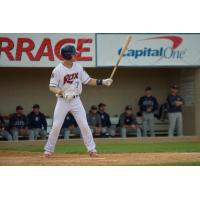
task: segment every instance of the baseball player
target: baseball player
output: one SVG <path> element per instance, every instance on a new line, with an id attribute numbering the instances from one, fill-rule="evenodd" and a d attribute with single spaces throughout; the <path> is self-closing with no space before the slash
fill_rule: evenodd
<path id="1" fill-rule="evenodd" d="M 74 46 L 70 45 L 65 45 L 61 50 L 61 55 L 63 59 L 64 59 L 62 63 L 58 64 L 54 69 L 51 76 L 49 87 L 50 91 L 57 96 L 57 102 L 54 113 L 54 119 L 52 128 L 50 132 L 49 137 L 44 149 L 45 151 L 44 153 L 45 157 L 50 157 L 54 151 L 54 150 L 59 134 L 61 128 L 66 115 L 70 111 L 73 115 L 81 131 L 83 140 L 88 152 L 91 157 L 95 157 L 98 156 L 96 150 L 95 142 L 94 142 L 92 134 L 87 122 L 86 113 L 81 101 L 79 97 L 82 91 L 82 84 L 94 86 L 102 85 L 109 86 L 112 84 L 113 80 L 111 79 L 97 79 L 91 78 L 78 62 L 76 62 L 76 50 Z"/>
<path id="2" fill-rule="evenodd" d="M 145 88 L 145 95 L 141 97 L 140 98 L 138 103 L 140 108 L 140 112 L 142 113 L 143 119 L 143 127 L 144 135 L 146 138 L 148 129 L 150 130 L 150 132 L 151 136 L 155 136 L 154 125 L 154 113 L 158 108 L 158 102 L 156 98 L 157 97 L 152 96 L 152 88 L 148 86 L 148 87 Z"/>
<path id="3" fill-rule="evenodd" d="M 171 90 L 171 94 L 167 96 L 168 110 L 169 125 L 168 136 L 173 138 L 175 130 L 177 130 L 178 137 L 179 136 L 183 136 L 183 127 L 182 107 L 184 103 L 184 102 L 183 98 L 179 95 L 178 94 L 178 86 L 176 85 L 172 85 Z"/>
<path id="4" fill-rule="evenodd" d="M 141 130 L 137 123 L 137 120 L 134 114 L 133 115 L 133 110 L 132 106 L 128 105 L 125 108 L 125 110 L 120 116 L 118 125 L 117 125 L 122 137 L 124 138 L 127 137 L 127 134 L 134 133 L 138 136 L 136 137 L 141 137 Z"/>

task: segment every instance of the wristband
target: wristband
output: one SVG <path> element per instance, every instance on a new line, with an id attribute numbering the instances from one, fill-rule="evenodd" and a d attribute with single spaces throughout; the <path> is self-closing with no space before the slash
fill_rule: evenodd
<path id="1" fill-rule="evenodd" d="M 96 82 L 97 85 L 102 85 L 103 84 L 103 80 L 101 79 L 97 79 Z"/>

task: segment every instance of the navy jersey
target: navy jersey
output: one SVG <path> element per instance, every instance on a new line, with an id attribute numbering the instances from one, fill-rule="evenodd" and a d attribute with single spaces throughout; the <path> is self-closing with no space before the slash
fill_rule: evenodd
<path id="1" fill-rule="evenodd" d="M 62 126 L 62 128 L 69 128 L 71 126 L 78 127 L 77 123 L 74 117 L 71 113 L 68 113 L 65 118 L 64 122 Z"/>
<path id="2" fill-rule="evenodd" d="M 143 112 L 150 112 L 147 110 L 150 108 L 151 109 L 150 113 L 151 112 L 153 112 L 158 109 L 158 104 L 157 99 L 153 96 L 148 97 L 146 96 L 142 96 L 139 100 L 138 105 L 139 103 L 140 111 Z"/>
<path id="3" fill-rule="evenodd" d="M 5 124 L 4 120 L 2 116 L 0 116 L 0 129 L 4 127 L 5 125 Z"/>
<path id="4" fill-rule="evenodd" d="M 101 121 L 100 117 L 98 113 L 94 114 L 91 112 L 90 111 L 87 115 L 87 119 L 89 126 L 101 127 Z"/>
<path id="5" fill-rule="evenodd" d="M 28 126 L 28 121 L 26 116 L 24 115 L 20 115 L 19 117 L 16 113 L 12 115 L 11 116 L 9 122 L 9 124 L 10 128 L 14 128 L 12 127 L 20 129 L 25 128 Z"/>
<path id="6" fill-rule="evenodd" d="M 109 114 L 108 114 L 104 112 L 102 113 L 103 112 L 98 112 L 99 115 L 101 119 L 101 123 L 102 127 L 110 127 L 111 125 L 110 117 Z"/>
<path id="7" fill-rule="evenodd" d="M 128 116 L 124 113 L 120 115 L 119 124 L 122 128 L 123 126 L 124 125 L 137 125 L 136 117 L 133 115 Z"/>
<path id="8" fill-rule="evenodd" d="M 171 113 L 182 112 L 182 106 L 176 106 L 176 101 L 182 101 L 184 104 L 183 98 L 181 96 L 177 95 L 173 96 L 175 95 L 168 95 L 167 99 L 168 107 L 168 112 Z"/>
<path id="9" fill-rule="evenodd" d="M 40 130 L 43 126 L 44 130 L 47 130 L 47 125 L 46 118 L 44 114 L 40 112 L 37 114 L 33 112 L 32 112 L 26 117 L 28 117 L 29 123 L 28 127 L 31 129 L 36 128 L 40 128 Z"/>

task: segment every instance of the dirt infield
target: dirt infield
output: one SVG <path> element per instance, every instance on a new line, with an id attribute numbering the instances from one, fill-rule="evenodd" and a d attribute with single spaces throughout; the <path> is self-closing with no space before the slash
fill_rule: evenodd
<path id="1" fill-rule="evenodd" d="M 44 158 L 42 153 L 20 152 L 0 152 L 0 165 L 17 166 L 33 166 L 31 165 L 38 166 L 73 166 L 82 166 L 91 165 L 95 166 L 114 165 L 136 165 L 155 164 L 185 162 L 194 162 L 192 161 L 200 162 L 200 153 L 135 153 L 113 154 L 102 154 L 97 158 L 91 158 L 86 154 L 55 154 L 50 158 Z"/>
<path id="2" fill-rule="evenodd" d="M 115 165 L 113 166 L 124 165 L 152 165 L 173 164 L 181 165 L 181 163 L 200 163 L 200 137 L 193 137 L 185 136 L 187 137 L 165 138 L 167 137 L 145 138 L 132 138 L 124 139 L 118 138 L 100 139 L 96 139 L 97 147 L 100 148 L 99 152 L 101 152 L 100 157 L 96 158 L 90 158 L 87 154 L 81 139 L 76 139 L 64 141 L 65 140 L 59 140 L 57 146 L 58 148 L 55 154 L 49 159 L 44 158 L 43 153 L 43 147 L 46 142 L 45 140 L 33 141 L 26 141 L 12 142 L 0 141 L 0 166 L 72 166 L 92 166 L 90 165 L 98 166 Z M 185 144 L 184 146 L 180 144 Z"/>

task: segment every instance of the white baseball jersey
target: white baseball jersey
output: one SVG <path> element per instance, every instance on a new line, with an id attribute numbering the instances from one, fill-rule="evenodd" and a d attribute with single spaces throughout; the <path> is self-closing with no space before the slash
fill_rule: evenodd
<path id="1" fill-rule="evenodd" d="M 90 77 L 80 64 L 76 62 L 73 62 L 73 66 L 70 68 L 68 68 L 61 63 L 55 67 L 52 73 L 49 86 L 52 86 L 62 88 L 65 92 L 66 94 L 75 95 L 80 95 L 82 91 L 82 84 L 87 84 L 90 80 L 91 79 Z"/>

